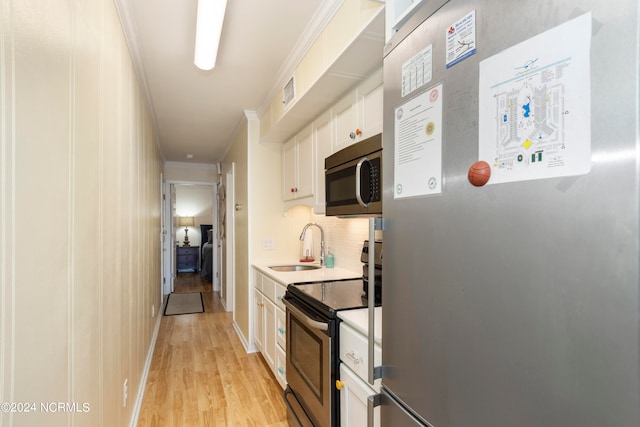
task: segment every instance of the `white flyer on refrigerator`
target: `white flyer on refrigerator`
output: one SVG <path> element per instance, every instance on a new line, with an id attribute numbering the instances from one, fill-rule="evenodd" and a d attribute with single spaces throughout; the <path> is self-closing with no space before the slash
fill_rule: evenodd
<path id="1" fill-rule="evenodd" d="M 399 199 L 408 197 L 441 193 L 442 169 L 442 118 L 443 114 L 442 101 L 442 86 L 441 84 L 426 91 L 395 109 L 395 139 L 394 198 Z"/>
<path id="2" fill-rule="evenodd" d="M 586 174 L 590 171 L 591 159 L 590 69 L 591 15 L 587 13 L 505 50 L 481 62 L 479 69 L 479 160 L 487 161 L 491 166 L 492 172 L 489 184 Z"/>

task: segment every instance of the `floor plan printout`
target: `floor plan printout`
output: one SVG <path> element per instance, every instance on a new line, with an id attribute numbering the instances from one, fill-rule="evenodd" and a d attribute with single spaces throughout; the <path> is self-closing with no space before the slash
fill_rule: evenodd
<path id="1" fill-rule="evenodd" d="M 479 72 L 479 160 L 485 160 L 491 165 L 492 175 L 488 184 L 585 174 L 589 172 L 591 163 L 590 68 L 591 13 L 587 13 L 510 48 L 481 62 Z"/>

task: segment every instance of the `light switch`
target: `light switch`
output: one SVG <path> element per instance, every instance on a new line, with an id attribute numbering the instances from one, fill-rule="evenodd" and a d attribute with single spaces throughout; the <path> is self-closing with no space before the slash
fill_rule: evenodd
<path id="1" fill-rule="evenodd" d="M 263 238 L 262 243 L 263 250 L 273 250 L 274 248 L 274 242 L 272 238 Z"/>

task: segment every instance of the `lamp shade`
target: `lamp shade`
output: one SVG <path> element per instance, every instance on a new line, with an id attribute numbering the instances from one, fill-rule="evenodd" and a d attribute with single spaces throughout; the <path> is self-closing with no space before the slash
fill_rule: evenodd
<path id="1" fill-rule="evenodd" d="M 179 226 L 183 226 L 185 227 L 190 226 L 194 226 L 195 222 L 194 221 L 194 217 L 180 217 L 179 220 Z"/>

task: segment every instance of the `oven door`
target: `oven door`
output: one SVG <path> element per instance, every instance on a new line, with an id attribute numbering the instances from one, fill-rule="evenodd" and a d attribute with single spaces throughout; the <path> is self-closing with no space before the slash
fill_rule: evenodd
<path id="1" fill-rule="evenodd" d="M 332 380 L 331 363 L 333 347 L 332 337 L 335 333 L 335 320 L 331 320 L 314 313 L 297 301 L 289 296 L 285 296 L 283 300 L 286 307 L 287 328 L 286 353 L 286 370 L 287 382 L 315 426 L 332 426 L 332 393 L 333 387 Z"/>

